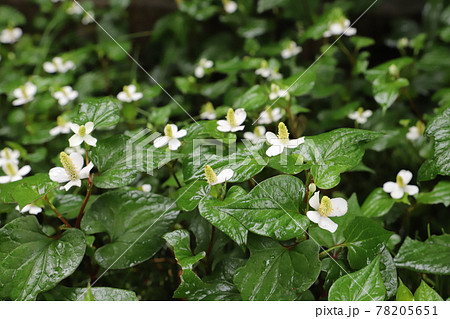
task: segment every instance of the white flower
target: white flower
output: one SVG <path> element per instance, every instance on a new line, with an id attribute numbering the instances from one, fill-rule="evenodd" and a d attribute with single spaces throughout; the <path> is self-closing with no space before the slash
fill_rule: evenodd
<path id="1" fill-rule="evenodd" d="M 51 62 L 45 62 L 43 65 L 44 70 L 48 73 L 65 73 L 76 68 L 74 62 L 69 60 L 64 62 L 62 58 L 60 57 L 54 57 Z"/>
<path id="2" fill-rule="evenodd" d="M 406 134 L 406 138 L 411 141 L 414 141 L 420 138 L 423 134 L 425 130 L 425 125 L 422 121 L 418 121 L 416 124 L 416 126 L 410 127 L 408 133 Z"/>
<path id="3" fill-rule="evenodd" d="M 414 195 L 419 192 L 419 188 L 414 185 L 407 185 L 411 180 L 413 175 L 410 171 L 406 170 L 401 170 L 397 175 L 396 182 L 387 182 L 383 184 L 383 189 L 386 193 L 390 193 L 391 197 L 395 199 L 399 199 L 403 197 L 405 193 L 410 195 Z"/>
<path id="4" fill-rule="evenodd" d="M 64 167 L 57 167 L 53 168 L 49 171 L 49 175 L 51 180 L 59 183 L 68 183 L 64 186 L 60 188 L 67 191 L 73 186 L 81 187 L 81 180 L 89 177 L 90 172 L 94 165 L 91 161 L 87 166 L 83 168 L 84 163 L 83 156 L 78 153 L 73 153 L 69 156 L 64 152 L 60 152 L 60 160 L 63 166 Z"/>
<path id="5" fill-rule="evenodd" d="M 309 201 L 310 206 L 316 210 L 314 211 L 308 211 L 307 216 L 312 222 L 317 223 L 320 228 L 327 230 L 334 234 L 338 226 L 335 222 L 334 222 L 328 217 L 337 217 L 342 216 L 346 214 L 348 209 L 348 205 L 346 200 L 342 198 L 337 198 L 331 199 L 327 196 L 323 196 L 321 201 L 319 201 L 319 191 L 316 191 Z"/>
<path id="6" fill-rule="evenodd" d="M 344 31 L 346 36 L 351 36 L 355 35 L 357 31 L 355 28 L 351 27 L 350 28 L 351 22 L 347 19 L 344 18 L 339 21 L 335 22 L 334 22 L 330 25 L 328 30 L 324 32 L 323 36 L 326 37 L 330 37 L 334 35 L 340 35 L 344 33 Z"/>
<path id="7" fill-rule="evenodd" d="M 143 192 L 149 193 L 151 191 L 152 187 L 150 184 L 144 184 L 140 186 L 139 189 Z"/>
<path id="8" fill-rule="evenodd" d="M 208 69 L 212 68 L 214 64 L 213 61 L 202 58 L 198 63 L 196 68 L 195 69 L 194 73 L 197 78 L 203 78 L 205 74 L 205 70 Z"/>
<path id="9" fill-rule="evenodd" d="M 169 149 L 174 151 L 178 149 L 181 145 L 181 143 L 178 139 L 183 137 L 187 135 L 187 131 L 184 129 L 178 131 L 178 127 L 174 124 L 167 124 L 164 130 L 164 132 L 165 136 L 162 136 L 155 139 L 154 144 L 155 148 L 160 148 L 168 144 Z"/>
<path id="10" fill-rule="evenodd" d="M 361 107 L 359 107 L 357 111 L 353 112 L 348 115 L 349 118 L 356 121 L 357 123 L 362 124 L 366 123 L 369 117 L 371 117 L 373 113 L 371 110 L 365 110 Z"/>
<path id="11" fill-rule="evenodd" d="M 269 76 L 268 80 L 272 81 L 273 80 L 278 80 L 282 79 L 283 75 L 279 73 L 277 69 L 272 69 L 271 72 L 270 76 Z"/>
<path id="12" fill-rule="evenodd" d="M 288 45 L 286 48 L 282 50 L 281 55 L 283 59 L 288 59 L 299 54 L 301 51 L 302 53 L 302 48 L 299 46 L 293 41 L 289 41 Z"/>
<path id="13" fill-rule="evenodd" d="M 266 130 L 264 126 L 256 126 L 254 130 L 254 132 L 245 132 L 244 134 L 244 138 L 249 140 L 253 143 L 255 144 L 260 143 L 265 141 L 265 135 Z"/>
<path id="14" fill-rule="evenodd" d="M 0 166 L 2 166 L 6 164 L 7 163 L 11 163 L 16 165 L 20 162 L 18 160 L 20 156 L 20 152 L 17 150 L 13 150 L 7 147 L 0 151 Z"/>
<path id="15" fill-rule="evenodd" d="M 240 108 L 235 111 L 231 108 L 230 107 L 227 113 L 226 120 L 221 120 L 217 121 L 218 126 L 217 129 L 222 132 L 233 132 L 240 131 L 244 129 L 245 125 L 240 125 L 243 124 L 246 118 L 246 113 L 244 109 Z"/>
<path id="16" fill-rule="evenodd" d="M 9 28 L 2 30 L 2 32 L 0 34 L 0 42 L 6 44 L 11 44 L 17 42 L 20 38 L 22 36 L 23 32 L 21 28 L 15 27 L 17 28 Z"/>
<path id="17" fill-rule="evenodd" d="M 13 92 L 14 97 L 17 99 L 12 102 L 13 106 L 17 106 L 25 104 L 32 101 L 37 91 L 37 87 L 32 83 L 31 82 L 27 82 L 22 86 L 18 88 L 16 88 Z"/>
<path id="18" fill-rule="evenodd" d="M 92 122 L 88 122 L 84 125 L 80 126 L 76 124 L 71 124 L 70 128 L 75 134 L 69 139 L 69 143 L 71 147 L 74 147 L 82 144 L 84 142 L 83 141 L 87 144 L 95 147 L 96 145 L 97 139 L 89 135 L 93 132 L 94 128 L 94 123 Z"/>
<path id="19" fill-rule="evenodd" d="M 228 13 L 231 14 L 235 12 L 237 10 L 238 6 L 236 2 L 229 0 L 222 0 L 224 6 L 224 10 Z"/>
<path id="20" fill-rule="evenodd" d="M 23 207 L 23 208 L 21 211 L 19 206 L 16 207 L 16 209 L 22 213 L 24 213 L 28 212 L 29 214 L 36 215 L 42 212 L 42 208 L 38 206 L 33 203 L 32 203 Z"/>
<path id="21" fill-rule="evenodd" d="M 70 15 L 81 15 L 84 11 L 82 7 L 77 4 L 78 3 L 72 2 L 68 8 L 67 7 L 66 13 Z"/>
<path id="22" fill-rule="evenodd" d="M 266 136 L 267 142 L 272 145 L 267 149 L 266 154 L 270 157 L 276 156 L 282 153 L 285 148 L 296 148 L 305 141 L 305 138 L 303 137 L 297 139 L 289 140 L 289 134 L 288 130 L 286 126 L 283 122 L 280 122 L 278 126 L 278 136 L 271 132 L 267 132 L 265 136 Z"/>
<path id="23" fill-rule="evenodd" d="M 216 175 L 213 169 L 208 165 L 206 165 L 205 168 L 205 176 L 207 183 L 211 185 L 212 186 L 217 184 L 221 184 L 227 181 L 233 177 L 234 173 L 235 172 L 231 169 L 225 169 L 221 171 L 218 175 Z"/>
<path id="24" fill-rule="evenodd" d="M 72 123 L 70 122 L 66 122 L 62 116 L 58 116 L 57 119 L 57 124 L 59 125 L 50 130 L 50 132 L 49 132 L 51 136 L 56 136 L 60 134 L 66 134 L 70 133 L 71 129 L 70 126 L 71 128 Z"/>
<path id="25" fill-rule="evenodd" d="M 212 120 L 216 119 L 216 114 L 212 103 L 210 102 L 208 102 L 202 106 L 202 113 L 200 114 L 200 118 L 206 120 Z"/>
<path id="26" fill-rule="evenodd" d="M 89 12 L 85 13 L 81 21 L 83 25 L 87 25 L 95 21 L 95 15 L 93 11 L 87 11 Z"/>
<path id="27" fill-rule="evenodd" d="M 261 112 L 261 113 L 258 119 L 258 123 L 261 124 L 270 124 L 274 122 L 278 122 L 282 117 L 282 113 L 280 108 L 276 108 L 272 109 L 269 105 L 269 107 L 267 107 L 265 111 Z"/>
<path id="28" fill-rule="evenodd" d="M 261 63 L 261 64 L 260 68 L 256 69 L 255 72 L 256 75 L 259 75 L 265 78 L 269 78 L 270 77 L 272 73 L 272 69 L 269 66 L 267 61 L 265 60 L 264 59 Z"/>
<path id="29" fill-rule="evenodd" d="M 73 147 L 66 147 L 64 151 L 66 153 L 69 155 L 73 153 L 78 153 L 82 155 L 83 155 L 87 152 L 86 151 L 85 149 L 80 147 L 81 146 L 77 146 Z"/>
<path id="30" fill-rule="evenodd" d="M 74 100 L 78 97 L 78 93 L 75 89 L 74 91 L 71 86 L 65 86 L 60 89 L 60 90 L 53 92 L 52 96 L 56 99 L 58 100 L 59 105 L 63 106 L 67 105 L 70 101 Z"/>
<path id="31" fill-rule="evenodd" d="M 20 180 L 31 171 L 31 167 L 29 165 L 23 166 L 23 167 L 19 169 L 17 164 L 15 164 L 12 162 L 7 162 L 2 165 L 2 168 L 6 176 L 0 176 L 0 184 L 3 184 Z"/>
<path id="32" fill-rule="evenodd" d="M 287 100 L 289 100 L 290 96 L 287 90 L 281 90 L 279 86 L 275 84 L 271 84 L 271 91 L 269 95 L 270 100 L 274 100 L 280 98 L 284 98 Z"/>
<path id="33" fill-rule="evenodd" d="M 137 89 L 135 85 L 129 85 L 123 87 L 123 91 L 119 93 L 118 93 L 117 97 L 120 101 L 130 103 L 134 101 L 137 101 L 143 98 L 143 93 L 141 92 L 137 92 Z"/>

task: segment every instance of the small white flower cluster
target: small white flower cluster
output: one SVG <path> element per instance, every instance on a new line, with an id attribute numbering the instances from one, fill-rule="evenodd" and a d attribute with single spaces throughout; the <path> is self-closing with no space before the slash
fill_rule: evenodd
<path id="1" fill-rule="evenodd" d="M 83 15 L 81 22 L 85 25 L 89 24 L 95 21 L 95 15 L 93 11 L 85 11 L 80 4 L 76 3 L 77 2 L 72 2 L 70 6 L 67 8 L 66 12 L 69 16 L 70 15 L 76 16 Z"/>
<path id="2" fill-rule="evenodd" d="M 203 78 L 207 70 L 212 68 L 214 64 L 213 61 L 205 59 L 206 58 L 201 58 L 196 67 L 194 71 L 195 76 L 198 78 Z"/>
<path id="3" fill-rule="evenodd" d="M 299 46 L 293 41 L 289 41 L 287 47 L 285 48 L 281 51 L 281 55 L 283 59 L 288 59 L 297 55 L 302 52 L 303 48 Z"/>
<path id="4" fill-rule="evenodd" d="M 26 82 L 26 83 L 13 91 L 13 94 L 16 99 L 11 103 L 15 106 L 18 106 L 26 104 L 32 101 L 33 101 L 35 95 L 37 91 L 37 87 L 31 82 Z"/>
<path id="5" fill-rule="evenodd" d="M 130 103 L 136 101 L 137 101 L 143 98 L 143 93 L 141 92 L 137 92 L 137 89 L 135 85 L 129 84 L 131 85 L 124 86 L 122 91 L 121 92 L 117 94 L 117 99 L 118 99 L 123 102 Z"/>
<path id="6" fill-rule="evenodd" d="M 222 0 L 222 1 L 224 8 L 225 12 L 228 12 L 226 13 L 231 14 L 235 12 L 238 8 L 238 6 L 236 2 L 231 0 Z"/>
<path id="7" fill-rule="evenodd" d="M 266 78 L 269 80 L 278 80 L 282 78 L 282 75 L 277 71 L 279 70 L 270 67 L 269 63 L 265 60 L 264 59 L 261 63 L 260 68 L 259 68 L 255 70 L 255 74 L 258 75 L 263 76 L 261 77 Z"/>
<path id="8" fill-rule="evenodd" d="M 23 32 L 21 28 L 15 27 L 13 28 L 8 28 L 1 31 L 0 36 L 0 43 L 7 44 L 11 44 L 15 43 L 20 39 L 23 34 Z"/>
<path id="9" fill-rule="evenodd" d="M 340 19 L 341 20 L 331 22 L 328 30 L 324 32 L 323 36 L 327 38 L 333 36 L 339 36 L 345 33 L 346 36 L 351 36 L 355 35 L 357 31 L 356 28 L 350 27 L 351 23 L 350 20 L 349 20 L 344 17 Z"/>
<path id="10" fill-rule="evenodd" d="M 0 165 L 5 175 L 6 176 L 0 176 L 0 184 L 3 184 L 20 180 L 31 171 L 31 168 L 28 164 L 19 169 L 19 164 L 20 152 L 17 150 L 13 150 L 7 147 L 0 151 Z"/>
<path id="11" fill-rule="evenodd" d="M 421 120 L 417 121 L 416 125 L 411 127 L 408 129 L 408 133 L 406 134 L 406 138 L 411 141 L 415 141 L 420 139 L 423 135 L 425 130 L 425 125 Z"/>
<path id="12" fill-rule="evenodd" d="M 372 116 L 373 112 L 370 110 L 365 110 L 361 107 L 359 107 L 358 110 L 349 114 L 348 117 L 349 118 L 356 121 L 359 124 L 364 124 L 367 122 L 368 118 Z"/>

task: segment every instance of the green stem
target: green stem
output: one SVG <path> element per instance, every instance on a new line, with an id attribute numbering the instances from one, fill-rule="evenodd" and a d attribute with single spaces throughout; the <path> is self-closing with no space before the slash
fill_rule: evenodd
<path id="1" fill-rule="evenodd" d="M 93 187 L 93 175 L 92 173 L 89 177 L 88 181 L 89 187 L 88 185 L 88 190 L 85 198 L 81 207 L 77 218 L 75 227 L 78 228 L 80 228 L 81 220 L 84 214 L 85 210 L 86 207 L 92 193 Z"/>
<path id="2" fill-rule="evenodd" d="M 352 66 L 352 70 L 355 63 L 355 60 L 352 54 L 351 53 L 342 41 L 339 40 L 338 43 L 339 46 L 343 52 L 347 57 L 349 61 Z"/>
<path id="3" fill-rule="evenodd" d="M 326 250 L 322 251 L 319 255 L 319 258 L 324 258 L 328 256 L 330 251 L 331 251 L 338 248 L 345 247 L 345 244 L 342 243 L 331 247 Z"/>
<path id="4" fill-rule="evenodd" d="M 48 200 L 47 196 L 44 197 L 46 198 L 44 198 L 49 207 L 54 211 L 57 216 L 68 228 L 72 228 L 72 226 L 70 224 L 61 214 L 52 203 Z"/>

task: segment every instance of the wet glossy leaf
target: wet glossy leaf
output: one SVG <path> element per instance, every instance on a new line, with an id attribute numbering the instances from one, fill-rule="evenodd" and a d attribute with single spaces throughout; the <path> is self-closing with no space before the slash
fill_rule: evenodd
<path id="1" fill-rule="evenodd" d="M 82 220 L 81 227 L 87 234 L 93 234 L 105 232 L 109 235 L 111 241 L 95 251 L 95 259 L 103 268 L 120 269 L 131 267 L 152 257 L 165 243 L 161 236 L 172 228 L 178 213 L 175 203 L 171 200 L 159 195 L 137 191 L 110 191 L 98 197 L 85 214 Z"/>
<path id="2" fill-rule="evenodd" d="M 414 294 L 414 300 L 417 301 L 443 301 L 443 298 L 435 291 L 430 287 L 422 280 L 420 285 L 417 289 Z"/>
<path id="3" fill-rule="evenodd" d="M 304 241 L 292 248 L 287 248 L 282 246 L 278 242 L 268 238 L 255 237 L 249 239 L 250 258 L 245 266 L 238 270 L 234 280 L 244 300 L 295 300 L 301 293 L 309 288 L 315 281 L 319 275 L 320 271 L 320 262 L 318 256 L 319 246 L 310 240 Z"/>
<path id="4" fill-rule="evenodd" d="M 233 186 L 228 192 L 226 198 L 222 201 L 210 196 L 208 196 L 202 199 L 199 206 L 199 213 L 212 224 L 226 234 L 239 245 L 245 245 L 247 241 L 247 237 L 248 231 L 235 217 L 219 210 L 218 208 L 239 200 L 247 194 L 244 189 L 238 186 Z"/>
<path id="5" fill-rule="evenodd" d="M 106 287 L 91 287 L 90 289 L 92 301 L 137 301 L 138 299 L 136 295 L 133 291 Z M 85 300 L 85 297 L 88 292 L 88 288 L 74 288 L 62 286 L 58 286 L 53 289 L 43 294 L 44 298 L 48 301 L 81 301 Z"/>
<path id="6" fill-rule="evenodd" d="M 399 279 L 399 283 L 398 288 L 396 294 L 396 301 L 412 301 L 414 300 L 414 296 L 413 295 L 407 286 L 404 285 L 401 279 Z"/>
<path id="7" fill-rule="evenodd" d="M 412 238 L 407 237 L 400 248 L 394 260 L 397 267 L 408 269 L 423 273 L 429 273 L 441 275 L 450 275 L 450 235 L 446 234 L 445 235 L 433 236 L 428 239 L 424 242 L 410 239 Z"/>
<path id="8" fill-rule="evenodd" d="M 118 102 L 110 98 L 90 98 L 81 103 L 78 109 L 78 116 L 72 121 L 78 124 L 82 125 L 88 122 L 94 122 L 95 126 L 95 129 L 112 126 L 118 123 L 120 118 L 119 113 L 119 109 Z"/>
<path id="9" fill-rule="evenodd" d="M 380 268 L 380 258 L 377 257 L 368 265 L 358 271 L 344 276 L 338 279 L 331 287 L 329 293 L 329 301 L 381 301 L 385 299 L 386 289 L 381 276 L 379 268 Z"/>
<path id="10" fill-rule="evenodd" d="M 386 215 L 391 209 L 394 204 L 395 204 L 396 200 L 394 199 L 381 188 L 375 188 L 369 195 L 364 202 L 361 209 L 364 216 L 371 217 L 380 217 Z"/>
<path id="11" fill-rule="evenodd" d="M 270 178 L 260 183 L 247 195 L 242 197 L 237 201 L 228 205 L 216 208 L 221 212 L 229 215 L 235 218 L 251 232 L 264 236 L 268 236 L 278 240 L 286 240 L 291 239 L 304 233 L 310 223 L 307 217 L 301 214 L 299 210 L 299 206 L 305 194 L 305 188 L 301 180 L 295 177 L 287 175 L 282 175 Z"/>
<path id="12" fill-rule="evenodd" d="M 440 181 L 433 189 L 432 191 L 428 192 L 420 192 L 416 197 L 418 203 L 427 204 L 436 204 L 443 203 L 447 208 L 450 204 L 450 181 Z"/>
<path id="13" fill-rule="evenodd" d="M 303 156 L 305 163 L 312 163 L 311 171 L 313 175 L 315 184 L 320 188 L 327 189 L 335 187 L 340 182 L 340 174 L 357 166 L 361 161 L 365 151 L 364 144 L 377 138 L 381 133 L 355 129 L 338 129 L 330 132 L 306 138 L 305 143 L 300 146 L 300 150 L 294 152 Z"/>
<path id="14" fill-rule="evenodd" d="M 348 249 L 348 260 L 351 267 L 355 269 L 359 269 L 367 265 L 367 261 L 371 260 L 380 253 L 384 248 L 386 243 L 392 234 L 392 232 L 387 231 L 376 222 L 366 217 L 357 217 L 352 221 L 351 221 L 343 233 L 346 239 L 345 245 Z"/>
<path id="15" fill-rule="evenodd" d="M 206 181 L 202 180 L 197 180 L 179 189 L 176 194 L 176 203 L 179 208 L 185 211 L 190 211 L 196 208 L 202 198 L 206 197 L 209 193 L 210 187 Z"/>
<path id="16" fill-rule="evenodd" d="M 66 231 L 57 239 L 47 237 L 42 231 L 41 227 L 33 215 L 16 219 L 4 226 L 0 231 L 0 297 L 15 300 L 34 300 L 38 293 L 46 291 L 53 288 L 61 281 L 73 273 L 81 262 L 84 255 L 86 246 L 84 233 L 77 229 L 70 229 Z"/>

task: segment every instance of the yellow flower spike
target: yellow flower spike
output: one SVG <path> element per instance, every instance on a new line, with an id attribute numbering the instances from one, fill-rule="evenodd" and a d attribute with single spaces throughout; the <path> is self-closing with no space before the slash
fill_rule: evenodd
<path id="1" fill-rule="evenodd" d="M 17 174 L 17 170 L 15 166 L 12 163 L 8 162 L 7 162 L 5 166 L 6 170 L 5 173 L 10 176 L 15 176 Z"/>
<path id="2" fill-rule="evenodd" d="M 401 187 L 405 187 L 406 185 L 403 179 L 400 175 L 397 175 L 396 179 L 396 183 Z"/>
<path id="3" fill-rule="evenodd" d="M 172 126 L 169 124 L 168 123 L 165 127 L 164 132 L 165 130 L 165 134 L 167 137 L 171 137 L 175 136 L 173 134 Z"/>
<path id="4" fill-rule="evenodd" d="M 58 116 L 57 119 L 57 124 L 59 127 L 63 127 L 67 122 L 64 120 L 62 116 Z"/>
<path id="5" fill-rule="evenodd" d="M 237 126 L 234 110 L 231 108 L 229 108 L 227 113 L 226 118 L 231 127 L 236 126 Z"/>
<path id="6" fill-rule="evenodd" d="M 79 129 L 78 135 L 82 137 L 84 137 L 86 134 L 86 129 L 85 125 L 81 125 Z"/>
<path id="7" fill-rule="evenodd" d="M 322 216 L 328 217 L 332 212 L 332 206 L 331 199 L 327 196 L 323 196 L 320 205 L 318 209 L 319 214 Z"/>
<path id="8" fill-rule="evenodd" d="M 212 168 L 208 165 L 206 165 L 205 168 L 205 176 L 208 183 L 211 184 L 215 183 L 217 180 L 217 176 Z"/>
<path id="9" fill-rule="evenodd" d="M 60 155 L 60 161 L 62 164 L 67 174 L 72 181 L 75 181 L 79 179 L 78 173 L 76 168 L 75 165 L 70 157 L 65 152 L 61 152 Z"/>
<path id="10" fill-rule="evenodd" d="M 416 126 L 418 129 L 419 134 L 422 135 L 424 134 L 425 128 L 425 124 L 421 121 L 419 120 L 416 124 Z"/>
<path id="11" fill-rule="evenodd" d="M 283 122 L 280 122 L 278 126 L 278 138 L 281 140 L 285 140 L 283 141 L 289 140 L 289 132 L 286 126 Z"/>

